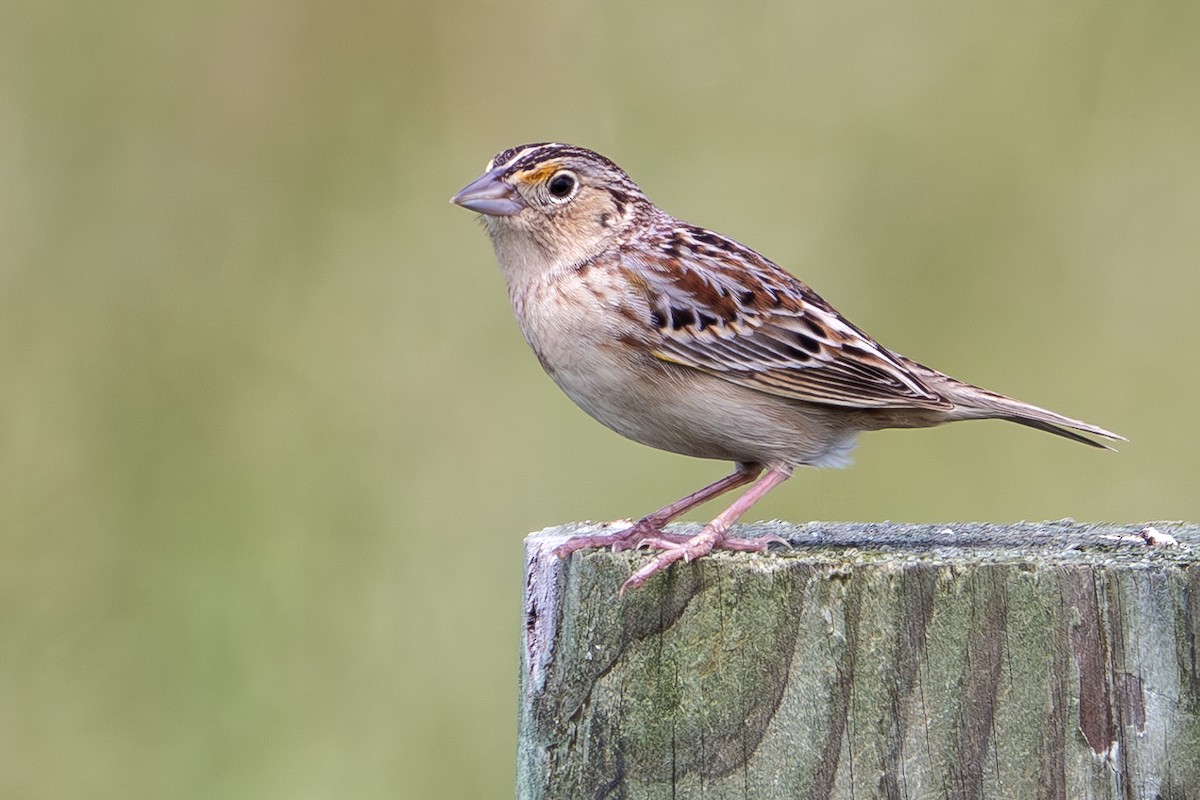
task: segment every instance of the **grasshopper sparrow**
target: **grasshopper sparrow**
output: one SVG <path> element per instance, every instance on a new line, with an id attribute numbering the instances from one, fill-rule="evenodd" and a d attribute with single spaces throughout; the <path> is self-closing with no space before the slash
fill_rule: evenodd
<path id="1" fill-rule="evenodd" d="M 690 561 L 718 548 L 762 551 L 769 541 L 727 536 L 732 525 L 761 497 L 788 478 L 796 465 L 845 466 L 859 432 L 887 428 L 916 428 L 969 419 L 1004 419 L 1097 447 L 1107 447 L 1075 431 L 1110 439 L 1123 438 L 1104 429 L 957 380 L 885 348 L 846 319 L 806 285 L 757 252 L 715 232 L 680 221 L 655 206 L 619 166 L 593 151 L 556 142 L 521 145 L 501 152 L 451 202 L 482 214 L 521 330 L 547 373 L 573 401 L 605 426 L 640 443 L 689 456 L 733 461 L 737 469 L 730 475 L 647 516 L 624 531 L 574 537 L 558 549 L 560 557 L 585 547 L 648 547 L 661 551 L 622 587 L 635 587 L 678 560 Z M 694 537 L 665 532 L 664 525 L 699 504 L 750 482 L 752 486 Z"/>

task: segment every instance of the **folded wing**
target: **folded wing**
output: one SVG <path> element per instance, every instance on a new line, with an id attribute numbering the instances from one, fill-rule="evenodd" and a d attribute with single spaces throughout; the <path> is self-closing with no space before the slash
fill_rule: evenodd
<path id="1" fill-rule="evenodd" d="M 680 225 L 651 251 L 658 257 L 648 258 L 645 249 L 632 249 L 624 255 L 644 288 L 652 322 L 660 334 L 651 351 L 662 360 L 694 368 L 759 391 L 810 402 L 856 408 L 951 408 L 954 404 L 931 389 L 902 358 L 883 348 L 849 322 L 804 284 L 757 253 L 729 239 L 693 226 Z"/>

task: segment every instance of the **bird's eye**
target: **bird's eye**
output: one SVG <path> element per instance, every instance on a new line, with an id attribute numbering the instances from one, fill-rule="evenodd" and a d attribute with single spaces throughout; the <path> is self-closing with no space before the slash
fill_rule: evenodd
<path id="1" fill-rule="evenodd" d="M 549 192 L 554 198 L 562 200 L 570 197 L 577 187 L 577 180 L 573 174 L 567 171 L 563 171 L 556 174 L 550 181 L 548 185 Z"/>

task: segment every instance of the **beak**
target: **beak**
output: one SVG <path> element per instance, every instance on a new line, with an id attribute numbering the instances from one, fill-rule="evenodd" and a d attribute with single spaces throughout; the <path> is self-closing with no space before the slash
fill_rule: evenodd
<path id="1" fill-rule="evenodd" d="M 526 207 L 515 191 L 501 177 L 499 170 L 493 170 L 474 180 L 453 197 L 450 202 L 488 216 L 514 216 Z"/>

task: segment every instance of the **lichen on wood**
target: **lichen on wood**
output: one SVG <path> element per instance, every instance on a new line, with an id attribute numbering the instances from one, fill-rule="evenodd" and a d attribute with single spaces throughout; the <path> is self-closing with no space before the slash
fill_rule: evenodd
<path id="1" fill-rule="evenodd" d="M 529 536 L 521 679 L 518 796 L 522 798 L 1019 798 L 1196 800 L 1200 795 L 1200 528 L 1177 523 L 1157 523 L 1153 545 L 1141 526 L 1090 526 L 1064 522 L 1010 525 L 760 524 L 738 528 L 738 535 L 778 535 L 793 545 L 764 554 L 720 553 L 674 568 L 621 597 L 618 587 L 647 555 L 588 550 L 561 561 L 550 552 L 563 538 L 588 526 L 568 526 Z"/>

